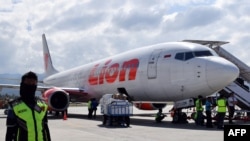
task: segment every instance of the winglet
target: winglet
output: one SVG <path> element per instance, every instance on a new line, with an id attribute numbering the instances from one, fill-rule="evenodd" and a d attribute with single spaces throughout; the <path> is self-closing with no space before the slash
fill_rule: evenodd
<path id="1" fill-rule="evenodd" d="M 228 43 L 230 42 L 222 41 L 216 41 L 202 40 L 182 40 L 185 42 L 198 43 L 196 44 L 206 45 L 210 47 L 211 48 L 223 45 Z"/>
<path id="2" fill-rule="evenodd" d="M 45 74 L 47 76 L 54 74 L 58 72 L 54 67 L 52 63 L 52 61 L 49 50 L 47 43 L 47 41 L 44 33 L 42 36 L 43 50 L 44 60 L 44 64 Z"/>

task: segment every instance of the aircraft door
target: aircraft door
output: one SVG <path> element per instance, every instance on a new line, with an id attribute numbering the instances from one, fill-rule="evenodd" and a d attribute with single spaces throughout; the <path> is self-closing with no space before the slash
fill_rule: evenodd
<path id="1" fill-rule="evenodd" d="M 155 50 L 154 50 L 150 56 L 148 63 L 148 70 L 147 68 L 148 79 L 155 79 L 157 76 L 157 63 L 159 56 L 160 58 L 160 54 L 162 50 L 163 49 L 157 49 Z"/>

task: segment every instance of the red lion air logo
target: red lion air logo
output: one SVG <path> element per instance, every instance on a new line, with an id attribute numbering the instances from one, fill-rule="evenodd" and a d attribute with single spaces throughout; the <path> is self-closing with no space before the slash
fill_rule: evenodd
<path id="1" fill-rule="evenodd" d="M 139 66 L 139 60 L 136 58 L 124 62 L 120 64 L 119 63 L 115 63 L 111 64 L 112 60 L 107 60 L 102 67 L 100 64 L 96 64 L 91 70 L 89 75 L 89 79 L 88 80 L 90 85 L 99 85 L 104 83 L 105 82 L 109 83 L 113 83 L 118 79 L 119 82 L 125 81 L 126 79 L 126 73 L 127 75 L 127 80 L 135 80 L 136 78 L 137 70 Z"/>

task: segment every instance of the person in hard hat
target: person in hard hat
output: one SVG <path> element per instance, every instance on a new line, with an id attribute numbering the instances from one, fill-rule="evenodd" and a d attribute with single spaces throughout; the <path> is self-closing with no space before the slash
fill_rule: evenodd
<path id="1" fill-rule="evenodd" d="M 32 73 L 31 71 L 24 74 L 21 79 L 20 90 L 20 97 L 9 102 L 10 108 L 8 112 L 7 118 L 6 122 L 7 128 L 5 139 L 7 141 L 17 140 L 18 141 L 49 141 L 51 140 L 50 136 L 50 132 L 48 127 L 47 112 L 48 107 L 46 103 L 41 99 L 35 97 L 35 93 L 37 88 L 37 80 L 38 80 L 37 76 L 33 71 Z"/>
<path id="2" fill-rule="evenodd" d="M 217 100 L 216 105 L 217 103 L 217 128 L 219 129 L 223 129 L 224 127 L 224 120 L 226 112 L 227 106 L 227 101 L 224 95 L 222 93 Z"/>

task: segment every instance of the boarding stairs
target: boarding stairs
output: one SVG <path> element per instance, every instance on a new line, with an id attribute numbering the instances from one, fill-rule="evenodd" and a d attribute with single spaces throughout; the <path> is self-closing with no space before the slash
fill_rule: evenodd
<path id="1" fill-rule="evenodd" d="M 242 109 L 246 110 L 250 110 L 250 96 L 249 89 L 246 89 L 248 88 L 240 84 L 236 81 L 235 81 L 233 82 L 220 91 L 218 93 L 226 95 L 226 97 L 229 96 L 230 93 L 234 92 L 235 94 L 235 96 L 238 101 L 238 102 L 237 106 L 241 108 Z"/>

